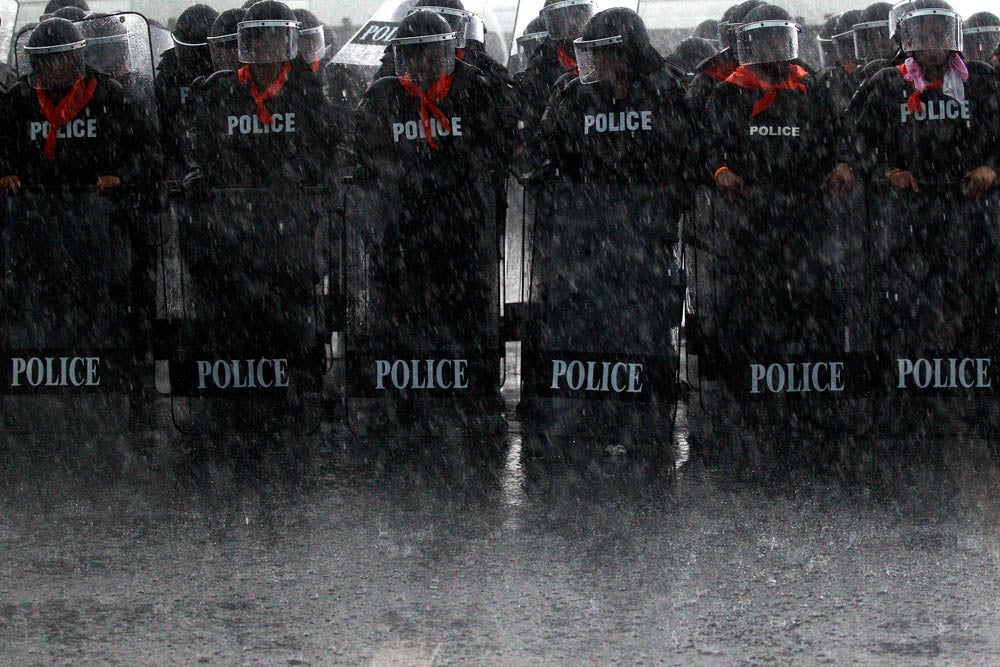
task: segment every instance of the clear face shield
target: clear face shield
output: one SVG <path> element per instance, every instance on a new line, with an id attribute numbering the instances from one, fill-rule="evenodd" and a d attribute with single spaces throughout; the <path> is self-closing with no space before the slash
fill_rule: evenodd
<path id="1" fill-rule="evenodd" d="M 903 51 L 908 53 L 918 51 L 949 51 L 961 52 L 963 48 L 962 21 L 960 16 L 952 10 L 940 9 L 923 9 L 906 13 L 900 20 L 899 32 Z"/>
<path id="2" fill-rule="evenodd" d="M 832 38 L 827 38 L 817 37 L 817 42 L 819 57 L 819 63 L 821 70 L 832 66 L 839 61 L 839 55 L 836 44 Z"/>
<path id="3" fill-rule="evenodd" d="M 236 32 L 231 34 L 212 37 L 208 37 L 208 46 L 211 56 L 214 71 L 235 70 L 240 67 L 240 61 L 238 57 L 238 36 Z"/>
<path id="4" fill-rule="evenodd" d="M 855 51 L 854 46 L 854 32 L 852 30 L 833 35 L 832 39 L 837 48 L 837 51 L 843 61 L 853 61 Z"/>
<path id="5" fill-rule="evenodd" d="M 854 40 L 854 51 L 856 58 L 860 61 L 867 62 L 875 60 L 892 58 L 893 52 L 893 46 L 889 36 L 889 20 L 855 24 L 853 28 Z"/>
<path id="6" fill-rule="evenodd" d="M 620 46 L 623 42 L 623 38 L 620 34 L 610 37 L 592 40 L 575 39 L 574 46 L 581 84 L 592 84 L 602 81 L 611 81 L 627 64 L 624 52 Z"/>
<path id="7" fill-rule="evenodd" d="M 43 87 L 60 88 L 67 87 L 73 84 L 85 71 L 85 63 L 86 39 L 75 43 L 45 47 L 25 47 L 33 73 L 42 83 Z"/>
<path id="8" fill-rule="evenodd" d="M 471 12 L 452 8 L 435 6 L 422 6 L 412 9 L 410 14 L 421 11 L 429 11 L 438 15 L 446 20 L 456 36 L 455 43 L 455 48 L 464 48 L 466 43 L 473 16 Z"/>
<path id="9" fill-rule="evenodd" d="M 968 60 L 990 61 L 1000 47 L 1000 26 L 980 26 L 963 30 L 963 54 Z"/>
<path id="10" fill-rule="evenodd" d="M 325 37 L 322 25 L 311 28 L 303 29 L 299 30 L 298 39 L 298 53 L 306 63 L 312 63 L 321 59 L 325 52 Z"/>
<path id="11" fill-rule="evenodd" d="M 238 43 L 238 58 L 241 63 L 253 63 L 258 64 L 288 62 L 294 59 L 298 53 L 298 44 L 299 22 L 292 20 L 256 20 L 240 22 L 237 29 Z"/>
<path id="12" fill-rule="evenodd" d="M 113 76 L 129 71 L 131 64 L 129 42 L 127 33 L 113 35 L 93 37 L 89 37 L 86 41 L 86 61 L 93 69 Z"/>
<path id="13" fill-rule="evenodd" d="M 454 70 L 455 64 L 456 34 L 452 32 L 441 34 L 393 39 L 393 48 L 396 76 L 401 77 L 407 74 L 424 88 L 428 87 L 440 77 L 451 74 Z"/>
<path id="14" fill-rule="evenodd" d="M 516 39 L 518 56 L 526 63 L 538 48 L 544 43 L 548 36 L 548 32 L 537 32 L 522 35 Z"/>
<path id="15" fill-rule="evenodd" d="M 184 66 L 193 67 L 203 62 L 209 54 L 208 42 L 194 43 L 184 42 L 171 35 L 178 61 Z"/>
<path id="16" fill-rule="evenodd" d="M 563 41 L 576 39 L 582 32 L 584 26 L 595 12 L 595 6 L 592 0 L 563 0 L 547 6 L 541 10 L 540 15 L 544 22 L 549 36 L 556 41 Z"/>
<path id="17" fill-rule="evenodd" d="M 789 61 L 798 57 L 798 36 L 800 28 L 794 21 L 782 20 L 765 20 L 741 25 L 736 31 L 737 57 L 740 65 L 749 65 Z"/>

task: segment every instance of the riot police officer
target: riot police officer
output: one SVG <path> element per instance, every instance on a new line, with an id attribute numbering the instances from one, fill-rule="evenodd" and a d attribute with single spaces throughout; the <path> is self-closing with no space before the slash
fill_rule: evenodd
<path id="1" fill-rule="evenodd" d="M 540 15 L 546 27 L 546 39 L 534 52 L 525 69 L 515 76 L 519 106 L 518 129 L 522 141 L 526 143 L 532 139 L 558 80 L 565 75 L 569 75 L 567 81 L 576 75 L 577 66 L 572 43 L 580 34 L 584 25 L 597 10 L 592 0 L 546 0 Z"/>
<path id="2" fill-rule="evenodd" d="M 745 14 L 757 6 L 763 4 L 763 0 L 746 0 L 740 4 L 729 7 L 724 14 L 718 26 L 718 37 L 720 45 L 720 51 L 698 65 L 698 70 L 689 86 L 687 95 L 690 107 L 697 113 L 703 112 L 715 87 L 729 77 L 739 65 L 736 55 L 735 28 L 741 24 Z"/>
<path id="3" fill-rule="evenodd" d="M 299 44 L 298 60 L 314 73 L 319 72 L 326 49 L 324 26 L 313 13 L 305 9 L 294 9 L 294 14 L 300 25 L 298 38 Z"/>
<path id="4" fill-rule="evenodd" d="M 3 101 L 6 137 L 0 186 L 3 191 L 17 191 L 21 185 L 93 185 L 103 192 L 114 191 L 124 183 L 135 182 L 152 161 L 156 142 L 143 115 L 116 80 L 90 68 L 85 62 L 86 42 L 76 25 L 64 19 L 54 18 L 41 23 L 33 32 L 26 47 L 33 73 L 15 84 Z"/>
<path id="5" fill-rule="evenodd" d="M 228 70 L 236 71 L 241 66 L 238 57 L 238 24 L 246 13 L 241 7 L 224 11 L 214 21 L 207 38 L 212 64 L 213 72 Z"/>
<path id="6" fill-rule="evenodd" d="M 162 145 L 171 171 L 179 171 L 183 165 L 183 150 L 188 117 L 187 103 L 189 99 L 192 82 L 199 77 L 209 75 L 213 72 L 207 36 L 219 13 L 206 5 L 197 4 L 185 9 L 178 18 L 176 26 L 172 35 L 174 47 L 165 52 L 158 67 L 158 75 L 155 79 L 155 91 L 162 124 Z"/>
<path id="7" fill-rule="evenodd" d="M 214 186 L 242 187 L 265 186 L 282 177 L 293 182 L 316 184 L 324 179 L 324 146 L 339 139 L 339 130 L 335 125 L 319 79 L 306 69 L 294 67 L 293 62 L 297 55 L 299 25 L 292 10 L 280 2 L 266 0 L 252 5 L 238 25 L 238 58 L 244 65 L 235 71 L 227 70 L 216 72 L 197 88 L 191 136 L 190 172 L 186 180 L 194 188 L 204 187 L 203 177 Z M 270 169 L 259 169 L 260 164 L 269 165 Z"/>
<path id="8" fill-rule="evenodd" d="M 991 12 L 977 12 L 966 19 L 963 24 L 963 55 L 965 60 L 987 62 L 997 66 L 1000 61 L 996 53 L 1000 47 L 1000 18 Z"/>
<path id="9" fill-rule="evenodd" d="M 526 26 L 522 34 L 516 38 L 516 53 L 512 55 L 508 64 L 511 72 L 515 74 L 524 69 L 534 53 L 545 41 L 547 36 L 544 22 L 540 16 L 531 20 Z"/>

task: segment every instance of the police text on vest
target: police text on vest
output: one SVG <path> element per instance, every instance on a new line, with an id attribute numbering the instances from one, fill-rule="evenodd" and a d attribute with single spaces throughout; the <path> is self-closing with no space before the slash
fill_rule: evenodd
<path id="1" fill-rule="evenodd" d="M 376 389 L 385 390 L 387 380 L 397 389 L 433 390 L 468 389 L 467 368 L 469 362 L 465 359 L 417 359 L 407 360 L 398 359 L 392 360 L 376 360 Z"/>
<path id="2" fill-rule="evenodd" d="M 100 357 L 28 357 L 30 358 L 14 357 L 12 361 L 11 387 L 23 386 L 22 381 L 31 387 L 82 386 L 99 386 L 101 379 L 99 375 Z"/>
<path id="3" fill-rule="evenodd" d="M 227 360 L 198 360 L 196 363 L 199 381 L 198 388 L 203 390 L 208 388 L 210 382 L 216 389 L 255 389 L 284 388 L 289 386 L 287 374 L 287 358 L 263 359 Z"/>
<path id="4" fill-rule="evenodd" d="M 591 129 L 598 133 L 637 131 L 648 131 L 652 129 L 651 121 L 652 117 L 652 111 L 637 111 L 632 110 L 612 113 L 601 113 L 584 116 L 584 135 L 590 134 Z"/>
<path id="5" fill-rule="evenodd" d="M 765 390 L 770 393 L 840 392 L 844 390 L 843 375 L 844 362 L 797 362 L 795 363 L 750 364 L 751 385 L 750 394 L 759 394 Z"/>
<path id="6" fill-rule="evenodd" d="M 575 391 L 581 390 L 595 392 L 632 393 L 641 393 L 643 389 L 641 374 L 643 366 L 638 363 L 552 360 L 551 389 L 567 389 Z"/>
<path id="7" fill-rule="evenodd" d="M 247 135 L 251 134 L 296 133 L 295 120 L 296 113 L 276 113 L 272 115 L 270 123 L 262 123 L 256 115 L 228 116 L 228 132 L 230 136 L 237 134 Z"/>

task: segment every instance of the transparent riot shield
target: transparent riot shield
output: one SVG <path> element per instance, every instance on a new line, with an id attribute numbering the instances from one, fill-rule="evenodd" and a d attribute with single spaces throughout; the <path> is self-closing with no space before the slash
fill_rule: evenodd
<path id="1" fill-rule="evenodd" d="M 456 436 L 499 432 L 503 426 L 500 395 L 502 358 L 499 329 L 501 297 L 495 191 L 491 184 L 470 179 L 461 192 L 452 191 L 445 206 L 414 205 L 395 183 L 361 182 L 350 185 L 345 195 L 347 243 L 345 248 L 347 320 L 346 345 L 346 392 L 347 424 L 354 433 L 399 436 Z"/>
<path id="2" fill-rule="evenodd" d="M 386 0 L 372 15 L 364 25 L 341 48 L 330 62 L 344 66 L 355 75 L 369 83 L 379 67 L 386 49 L 395 35 L 399 24 L 416 3 L 416 0 Z M 506 46 L 499 36 L 509 34 L 509 30 L 505 30 L 488 3 L 477 0 L 470 3 L 463 3 L 466 9 L 475 13 L 483 20 L 487 31 L 487 52 L 500 63 L 506 63 L 507 57 Z"/>
<path id="3" fill-rule="evenodd" d="M 84 37 L 88 40 L 87 57 L 88 65 L 113 77 L 121 84 L 144 112 L 149 122 L 154 128 L 158 126 L 157 110 L 153 83 L 154 69 L 152 52 L 150 44 L 150 30 L 146 19 L 139 13 L 118 13 L 76 22 Z M 24 49 L 33 31 L 28 30 L 18 35 L 15 51 L 18 77 L 32 74 L 30 61 Z"/>
<path id="4" fill-rule="evenodd" d="M 336 200 L 323 188 L 277 189 L 218 189 L 201 201 L 187 201 L 179 230 L 179 252 L 181 266 L 174 302 L 167 294 L 171 319 L 170 333 L 169 384 L 174 425 L 183 433 L 310 433 L 319 426 L 321 381 L 327 366 L 323 345 L 330 337 L 322 297 L 323 287 L 332 270 L 328 254 L 335 248 L 329 236 Z"/>
<path id="5" fill-rule="evenodd" d="M 159 25 L 149 24 L 149 30 L 152 61 L 152 65 L 155 72 L 163 56 L 164 52 L 174 47 L 171 31 L 164 27 Z"/>
<path id="6" fill-rule="evenodd" d="M 978 435 L 994 440 L 1000 423 L 997 395 L 998 333 L 998 247 L 996 211 L 1000 198 L 994 191 L 978 202 L 969 198 L 960 184 L 937 184 L 921 180 L 919 192 L 894 193 L 883 189 L 873 191 L 870 201 L 873 224 L 873 267 L 878 350 L 883 391 L 876 402 L 880 440 L 890 458 L 915 460 L 939 455 L 942 439 Z"/>
<path id="7" fill-rule="evenodd" d="M 689 360 L 688 377 L 696 393 L 691 408 L 691 424 L 703 424 L 696 439 L 704 458 L 751 471 L 774 470 L 800 465 L 863 467 L 868 459 L 872 421 L 872 394 L 875 390 L 868 238 L 861 191 L 846 199 L 769 192 L 752 195 L 748 201 L 733 204 L 715 192 L 685 234 L 690 240 L 693 292 L 690 326 L 697 359 Z"/>
<path id="8" fill-rule="evenodd" d="M 517 318 L 521 348 L 521 394 L 518 413 L 527 432 L 546 435 L 551 445 L 555 438 L 573 438 L 575 452 L 558 451 L 569 456 L 618 445 L 643 456 L 669 457 L 678 391 L 678 347 L 685 279 L 676 258 L 677 214 L 662 205 L 670 196 L 657 187 L 588 184 L 585 188 L 559 184 L 538 192 L 532 236 L 522 247 L 530 249 L 530 273 L 525 272 L 527 303 L 507 310 Z"/>
<path id="9" fill-rule="evenodd" d="M 2 379 L 0 383 L 0 408 L 6 433 L 60 432 L 89 436 L 93 434 L 123 432 L 129 424 L 131 394 L 139 381 L 136 362 L 138 321 L 132 292 L 134 209 L 123 200 L 82 191 L 28 192 L 2 200 L 3 281 L 2 304 Z"/>

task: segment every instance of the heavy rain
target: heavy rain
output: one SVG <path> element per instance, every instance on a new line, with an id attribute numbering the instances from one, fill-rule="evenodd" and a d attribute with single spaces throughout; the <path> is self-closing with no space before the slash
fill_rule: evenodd
<path id="1" fill-rule="evenodd" d="M 726 0 L 367 0 L 249 0 L 241 6 L 134 0 L 0 0 L 0 453 L 0 665 L 637 665 L 1000 664 L 1000 346 L 1000 213 L 994 158 L 1000 154 L 1000 9 L 980 0 L 886 2 Z"/>

